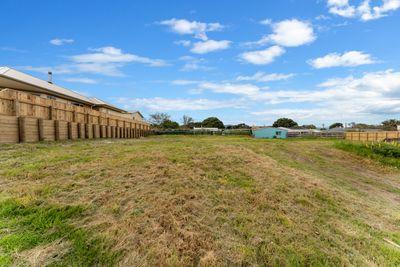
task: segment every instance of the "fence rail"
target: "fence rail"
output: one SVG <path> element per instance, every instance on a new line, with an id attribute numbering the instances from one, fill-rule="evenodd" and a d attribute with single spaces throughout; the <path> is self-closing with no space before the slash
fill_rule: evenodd
<path id="1" fill-rule="evenodd" d="M 136 138 L 147 135 L 150 130 L 149 124 L 126 117 L 109 114 L 88 108 L 60 102 L 55 100 L 46 99 L 26 93 L 10 89 L 5 89 L 0 92 L 0 143 L 34 142 L 44 140 L 53 140 L 103 138 Z"/>
<path id="2" fill-rule="evenodd" d="M 346 140 L 357 141 L 366 141 L 364 142 L 373 141 L 382 141 L 389 140 L 400 139 L 400 131 L 381 131 L 379 132 L 349 132 L 345 133 L 345 138 Z"/>
<path id="3" fill-rule="evenodd" d="M 288 132 L 288 138 L 292 138 L 309 137 L 328 138 L 330 138 L 343 139 L 345 135 L 341 132 L 312 132 L 308 133 L 300 132 Z"/>

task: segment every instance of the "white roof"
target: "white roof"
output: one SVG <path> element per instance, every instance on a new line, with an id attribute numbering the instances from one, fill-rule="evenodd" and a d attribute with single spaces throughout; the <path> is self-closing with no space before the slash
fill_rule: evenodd
<path id="1" fill-rule="evenodd" d="M 58 96 L 75 101 L 80 102 L 91 105 L 104 105 L 117 110 L 124 111 L 101 100 L 96 98 L 90 98 L 73 91 L 37 78 L 27 74 L 18 71 L 8 67 L 0 67 L 0 87 L 30 91 L 37 92 L 47 93 Z"/>

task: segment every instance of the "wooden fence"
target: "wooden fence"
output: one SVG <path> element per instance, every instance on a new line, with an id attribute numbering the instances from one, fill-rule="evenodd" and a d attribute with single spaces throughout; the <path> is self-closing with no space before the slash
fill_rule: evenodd
<path id="1" fill-rule="evenodd" d="M 343 139 L 344 137 L 344 133 L 342 132 L 308 132 L 310 133 L 302 132 L 288 132 L 287 138 L 292 138 L 311 137 L 326 138 L 330 138 Z"/>
<path id="2" fill-rule="evenodd" d="M 148 135 L 150 128 L 148 123 L 121 116 L 112 115 L 88 108 L 77 106 L 43 98 L 19 91 L 8 89 L 0 91 L 0 143 L 37 142 L 35 141 L 54 140 L 104 138 L 137 138 Z"/>
<path id="3" fill-rule="evenodd" d="M 400 139 L 400 132 L 398 131 L 382 131 L 378 132 L 346 132 L 345 134 L 345 138 L 346 140 L 357 141 L 362 141 L 366 142 L 371 141 L 382 141 L 389 140 Z"/>

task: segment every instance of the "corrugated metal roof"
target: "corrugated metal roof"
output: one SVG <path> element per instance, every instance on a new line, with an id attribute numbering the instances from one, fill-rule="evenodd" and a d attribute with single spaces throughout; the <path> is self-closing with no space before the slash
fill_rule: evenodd
<path id="1" fill-rule="evenodd" d="M 37 78 L 32 76 L 13 69 L 8 67 L 0 67 L 0 87 L 4 87 L 14 89 L 18 89 L 32 91 L 42 91 L 46 93 L 53 94 L 75 101 L 80 102 L 91 105 L 102 105 L 119 111 L 126 112 L 126 111 L 109 104 L 99 99 L 95 98 L 90 98 L 73 91 Z"/>

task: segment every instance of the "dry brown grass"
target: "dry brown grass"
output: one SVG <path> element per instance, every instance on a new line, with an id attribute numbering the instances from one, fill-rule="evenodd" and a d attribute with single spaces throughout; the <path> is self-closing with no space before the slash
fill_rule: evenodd
<path id="1" fill-rule="evenodd" d="M 400 264 L 400 251 L 383 239 L 400 244 L 400 172 L 333 148 L 331 141 L 267 141 L 238 137 L 153 137 L 141 140 L 77 142 L 71 143 L 18 145 L 2 147 L 0 162 L 0 184 L 5 199 L 11 197 L 28 203 L 34 200 L 60 205 L 88 205 L 90 212 L 82 219 L 75 221 L 75 226 L 93 230 L 113 241 L 113 250 L 122 251 L 119 266 L 188 265 L 210 266 L 233 265 L 383 265 Z M 34 253 L 46 253 L 46 246 L 33 248 Z M 19 256 L 28 258 L 30 252 L 22 251 Z"/>

